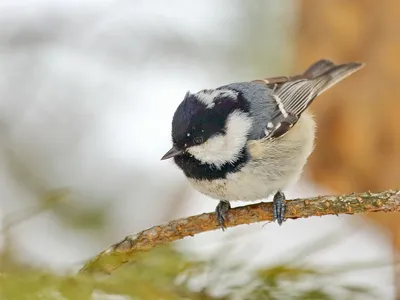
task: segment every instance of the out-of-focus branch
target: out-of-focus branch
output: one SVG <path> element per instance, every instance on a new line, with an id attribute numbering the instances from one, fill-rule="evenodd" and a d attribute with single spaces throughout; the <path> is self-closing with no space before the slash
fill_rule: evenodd
<path id="1" fill-rule="evenodd" d="M 152 227 L 137 234 L 125 237 L 122 241 L 118 242 L 99 254 L 85 265 L 80 271 L 80 273 L 109 273 L 127 262 L 133 261 L 137 252 L 147 251 L 157 246 L 165 244 L 204 232 L 219 229 L 219 227 L 214 213 L 206 213 L 202 214 L 172 221 L 168 223 Z M 369 212 L 400 212 L 400 190 L 394 191 L 390 190 L 379 193 L 353 193 L 348 195 L 332 196 L 321 196 L 313 198 L 303 199 L 298 199 L 287 201 L 287 209 L 286 218 L 290 219 L 305 218 L 313 216 L 348 214 L 355 214 Z M 272 203 L 259 203 L 230 209 L 227 215 L 226 227 L 232 227 L 243 224 L 247 224 L 264 221 L 272 221 L 273 216 L 272 211 Z"/>

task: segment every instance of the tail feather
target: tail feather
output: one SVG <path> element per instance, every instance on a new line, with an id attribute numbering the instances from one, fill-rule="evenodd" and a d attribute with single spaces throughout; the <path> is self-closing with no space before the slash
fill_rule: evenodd
<path id="1" fill-rule="evenodd" d="M 307 70 L 303 72 L 302 76 L 308 79 L 312 79 L 318 76 L 335 67 L 335 64 L 331 61 L 325 59 L 321 59 L 323 60 L 320 60 L 311 65 Z"/>
<path id="2" fill-rule="evenodd" d="M 324 81 L 325 83 L 320 88 L 317 94 L 317 96 L 321 94 L 336 84 L 349 76 L 364 67 L 365 64 L 363 63 L 352 62 L 352 63 L 343 64 L 334 66 L 324 72 L 320 75 L 315 78 L 316 81 Z"/>
<path id="3" fill-rule="evenodd" d="M 331 61 L 326 59 L 322 59 L 314 63 L 301 74 L 290 76 L 282 76 L 270 77 L 263 79 L 259 80 L 255 80 L 252 82 L 257 82 L 269 85 L 269 86 L 280 85 L 293 81 L 304 79 L 312 80 L 319 76 L 324 74 L 338 67 L 340 68 L 344 66 L 348 66 L 351 68 L 355 67 L 354 73 L 358 68 L 354 65 L 359 65 L 363 66 L 363 64 L 356 63 L 352 63 L 340 65 L 336 65 Z"/>

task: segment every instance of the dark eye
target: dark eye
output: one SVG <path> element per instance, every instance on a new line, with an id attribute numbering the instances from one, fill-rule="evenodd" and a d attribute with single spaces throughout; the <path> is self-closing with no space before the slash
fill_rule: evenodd
<path id="1" fill-rule="evenodd" d="M 195 137 L 193 140 L 194 144 L 198 145 L 203 143 L 203 137 L 201 136 L 197 136 L 199 137 Z"/>

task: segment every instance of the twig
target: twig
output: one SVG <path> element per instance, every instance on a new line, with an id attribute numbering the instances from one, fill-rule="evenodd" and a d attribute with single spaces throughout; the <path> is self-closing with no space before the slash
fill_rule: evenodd
<path id="1" fill-rule="evenodd" d="M 133 261 L 136 253 L 140 252 L 147 251 L 157 246 L 165 244 L 204 232 L 219 229 L 219 227 L 214 213 L 205 213 L 203 214 L 189 217 L 172 221 L 168 223 L 152 227 L 137 234 L 125 237 L 123 240 L 113 245 L 90 261 L 80 270 L 80 273 L 109 273 L 116 269 L 127 262 Z M 287 206 L 286 218 L 290 219 L 305 218 L 313 216 L 348 214 L 356 214 L 368 212 L 400 212 L 400 191 L 394 191 L 390 190 L 379 193 L 353 193 L 348 195 L 334 196 L 321 196 L 313 198 L 292 200 L 286 202 Z M 232 227 L 243 224 L 247 224 L 264 221 L 272 221 L 272 203 L 259 203 L 231 209 L 227 214 L 226 227 Z"/>

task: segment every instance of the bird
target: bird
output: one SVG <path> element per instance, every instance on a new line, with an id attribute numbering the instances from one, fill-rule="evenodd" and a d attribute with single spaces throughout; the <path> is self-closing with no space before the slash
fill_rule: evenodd
<path id="1" fill-rule="evenodd" d="M 220 227 L 224 230 L 227 212 L 231 209 L 230 201 L 255 201 L 265 199 L 273 195 L 273 218 L 280 226 L 285 220 L 286 204 L 285 189 L 298 180 L 307 161 L 315 146 L 316 123 L 308 109 L 315 98 L 350 75 L 364 67 L 365 63 L 355 62 L 336 64 L 327 59 L 320 59 L 307 68 L 303 73 L 292 76 L 280 76 L 248 81 L 239 81 L 214 88 L 201 90 L 195 93 L 187 92 L 183 100 L 175 110 L 172 120 L 172 147 L 160 160 L 173 159 L 176 165 L 181 169 L 193 188 L 199 192 L 219 202 L 215 209 L 216 219 Z"/>

